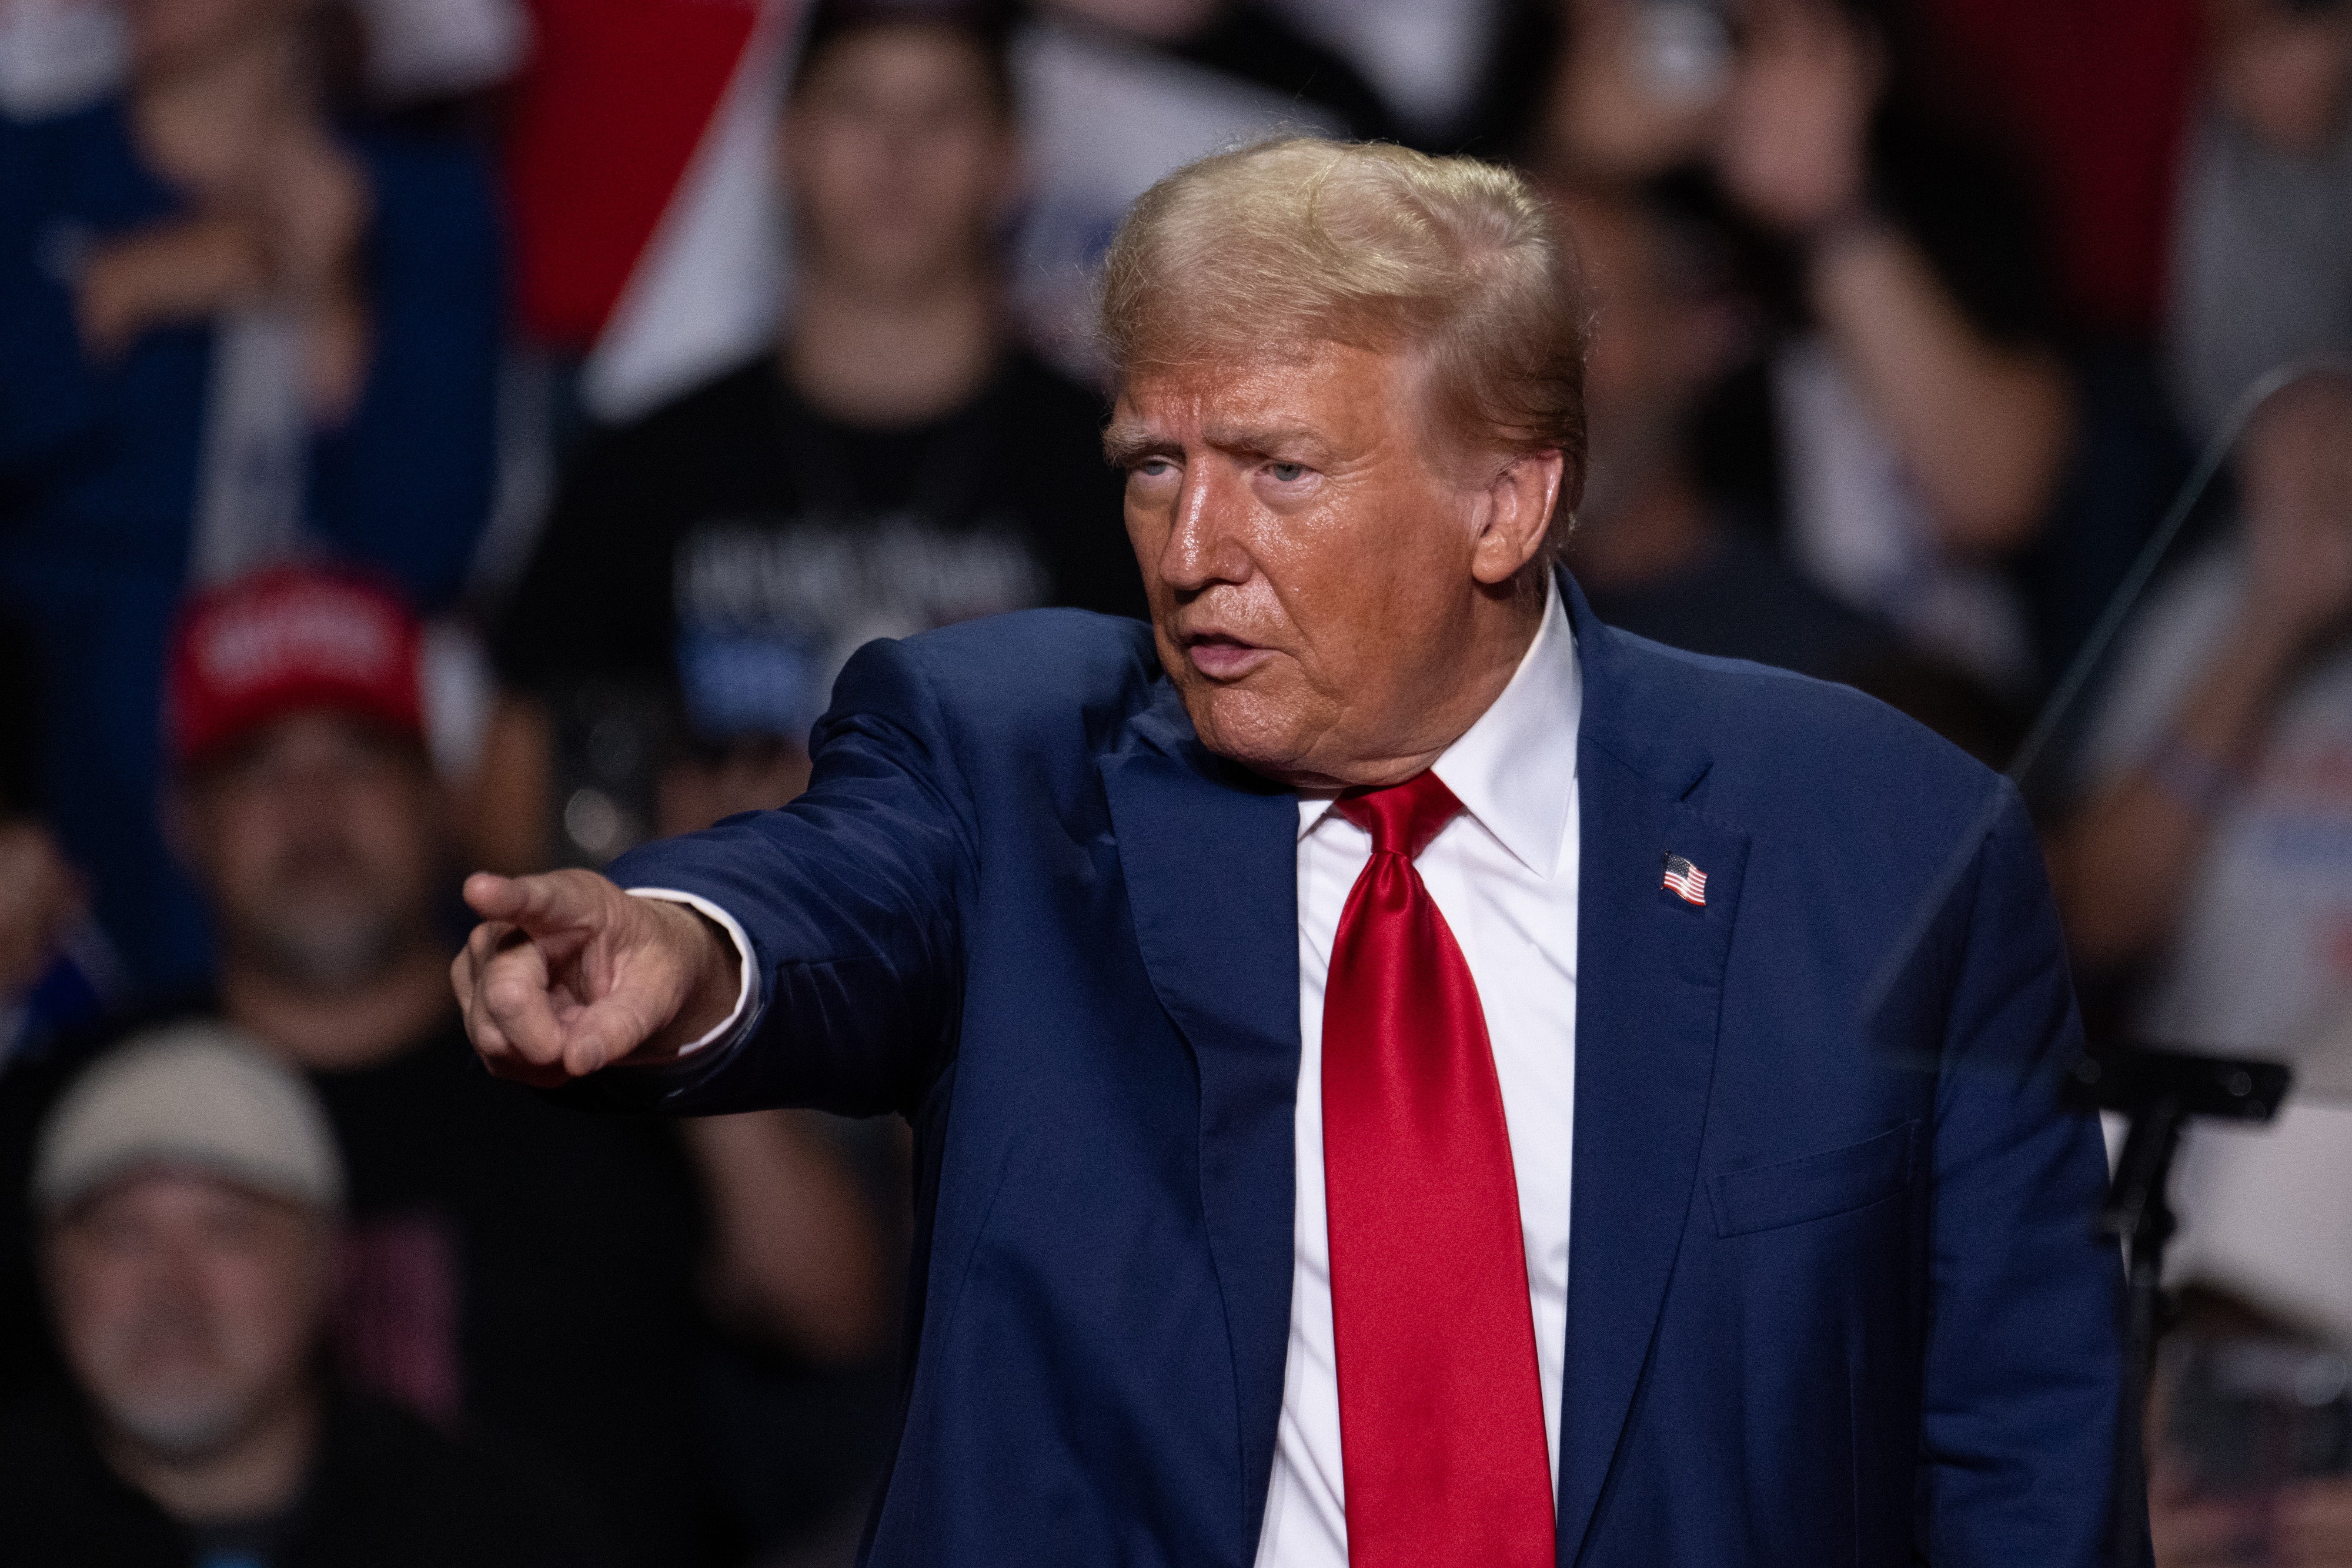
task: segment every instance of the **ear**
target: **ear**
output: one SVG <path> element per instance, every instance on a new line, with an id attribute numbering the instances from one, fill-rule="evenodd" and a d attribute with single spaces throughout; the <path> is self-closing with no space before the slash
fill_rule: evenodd
<path id="1" fill-rule="evenodd" d="M 1564 476 L 1564 455 L 1556 448 L 1517 455 L 1494 475 L 1478 498 L 1478 527 L 1472 560 L 1473 576 L 1485 586 L 1498 587 L 1513 580 L 1542 550 Z"/>

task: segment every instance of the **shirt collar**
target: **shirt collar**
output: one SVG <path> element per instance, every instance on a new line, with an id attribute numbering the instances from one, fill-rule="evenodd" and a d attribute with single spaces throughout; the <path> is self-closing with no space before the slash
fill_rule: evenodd
<path id="1" fill-rule="evenodd" d="M 1549 879 L 1557 868 L 1571 798 L 1580 718 L 1581 679 L 1574 636 L 1556 578 L 1549 585 L 1545 612 L 1535 636 L 1506 689 L 1464 735 L 1440 755 L 1431 769 L 1504 848 L 1537 875 Z M 1331 796 L 1302 795 L 1298 835 L 1303 839 L 1328 811 Z"/>

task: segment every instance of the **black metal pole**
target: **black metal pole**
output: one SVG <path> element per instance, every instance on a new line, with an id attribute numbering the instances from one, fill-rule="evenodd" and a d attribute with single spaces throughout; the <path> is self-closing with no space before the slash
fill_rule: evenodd
<path id="1" fill-rule="evenodd" d="M 2071 1069 L 2073 1103 L 2082 1107 L 2126 1113 L 2129 1129 L 2100 1214 L 2100 1230 L 2125 1247 L 2127 1287 L 2123 1311 L 2126 1364 L 2116 1425 L 2110 1531 L 2112 1562 L 2119 1568 L 2147 1568 L 2148 1549 L 2143 1421 L 2164 1314 L 2163 1257 L 2177 1223 L 2168 1199 L 2168 1175 L 2188 1121 L 2200 1116 L 2252 1124 L 2271 1121 L 2290 1087 L 2293 1072 L 2283 1063 L 2127 1044 L 2086 1055 Z"/>
<path id="2" fill-rule="evenodd" d="M 2115 1568 L 2145 1568 L 2148 1545 L 2143 1422 L 2163 1314 L 2162 1268 L 2165 1247 L 2177 1227 L 2166 1196 L 2169 1174 L 2188 1114 L 2180 1097 L 2166 1094 L 2136 1109 L 2103 1217 L 2103 1230 L 2126 1243 L 2126 1364 L 2116 1423 L 2110 1542 Z"/>

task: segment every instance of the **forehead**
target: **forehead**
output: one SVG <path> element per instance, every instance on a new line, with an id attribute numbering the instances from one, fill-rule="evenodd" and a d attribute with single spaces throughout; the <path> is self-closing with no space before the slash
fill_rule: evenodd
<path id="1" fill-rule="evenodd" d="M 882 22 L 852 28 L 824 46 L 819 56 L 806 66 L 792 97 L 794 103 L 822 101 L 826 94 L 837 91 L 898 95 L 989 94 L 992 78 L 986 50 L 977 40 L 950 26 L 917 20 Z"/>
<path id="2" fill-rule="evenodd" d="M 1202 441 L 1212 445 L 1244 444 L 1274 434 L 1312 438 L 1340 448 L 1370 444 L 1412 425 L 1417 413 L 1418 369 L 1403 356 L 1331 342 L 1318 342 L 1229 356 L 1212 356 L 1132 371 L 1122 380 L 1111 435 Z"/>
<path id="3" fill-rule="evenodd" d="M 65 1227 L 92 1223 L 167 1223 L 174 1219 L 228 1214 L 282 1214 L 290 1217 L 300 1215 L 299 1207 L 201 1167 L 166 1162 L 140 1164 L 113 1178 L 60 1218 Z"/>
<path id="4" fill-rule="evenodd" d="M 408 757 L 417 751 L 414 743 L 394 735 L 368 719 L 338 708 L 322 706 L 298 710 L 266 723 L 226 753 L 210 772 L 220 780 L 253 777 L 287 763 L 304 760 L 369 761 Z"/>

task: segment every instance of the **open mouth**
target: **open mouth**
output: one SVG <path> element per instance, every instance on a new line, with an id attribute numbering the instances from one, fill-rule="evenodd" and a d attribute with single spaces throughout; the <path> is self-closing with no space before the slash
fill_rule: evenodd
<path id="1" fill-rule="evenodd" d="M 1234 680 L 1249 674 L 1272 657 L 1272 651 L 1223 632 L 1201 632 L 1187 634 L 1183 641 L 1187 655 L 1198 672 L 1212 680 Z"/>

